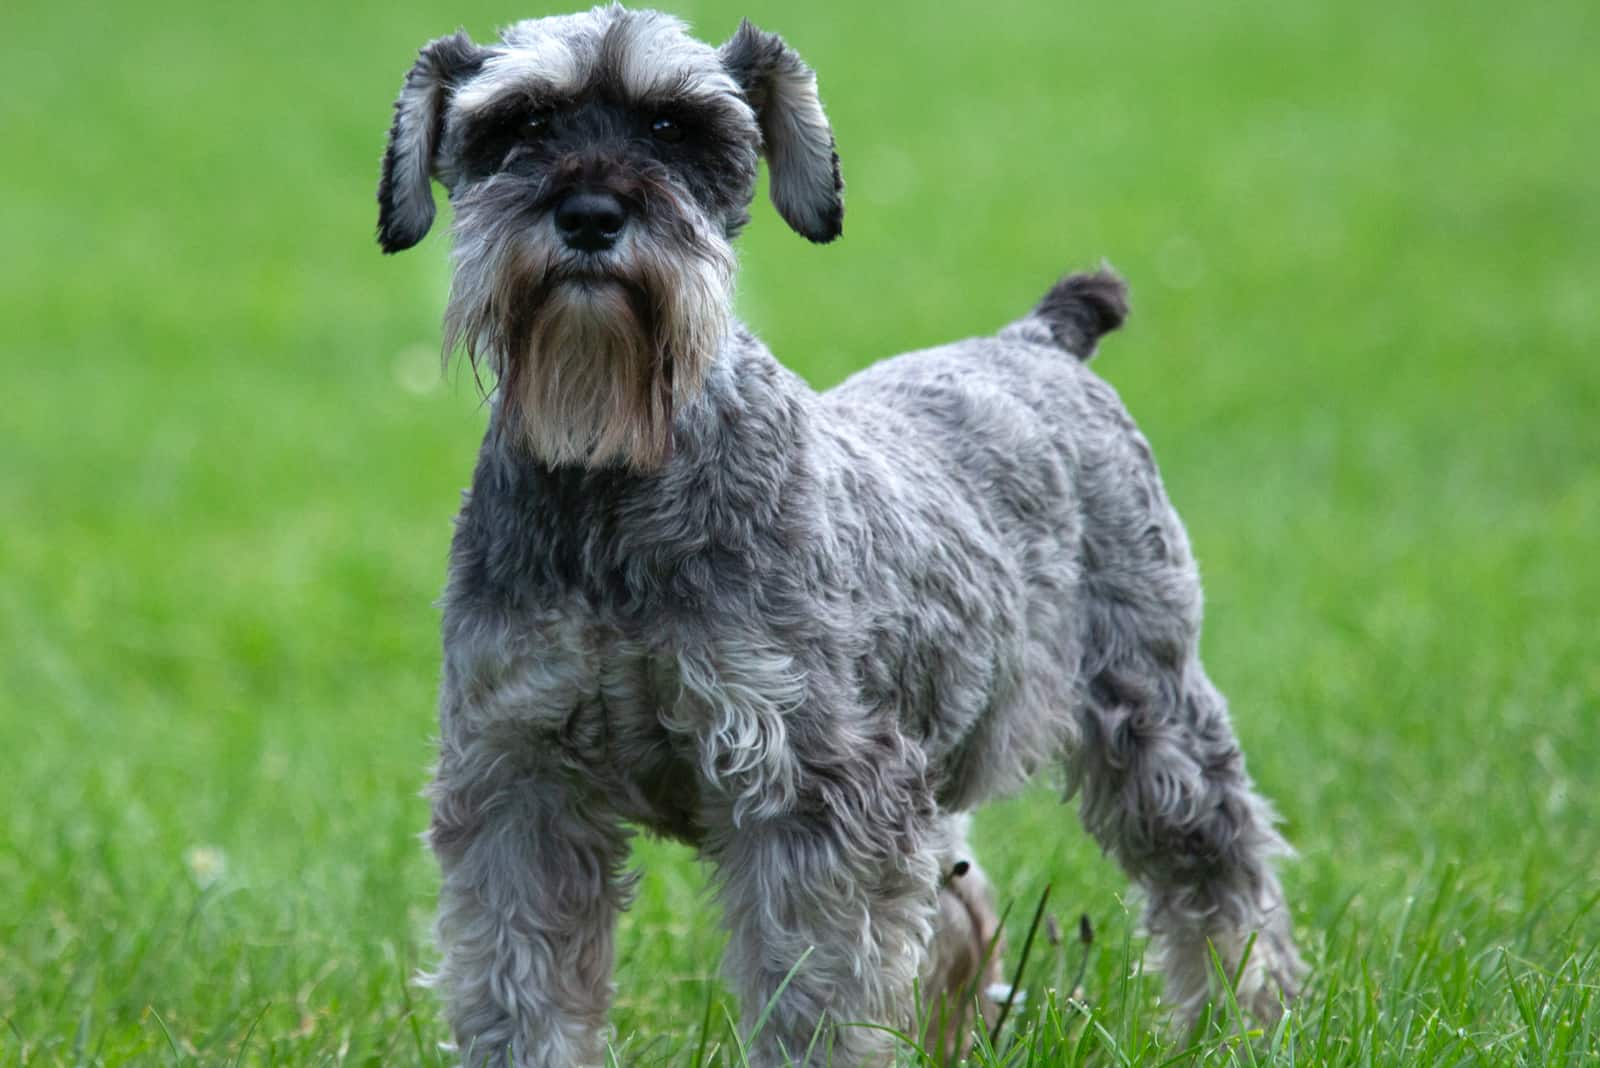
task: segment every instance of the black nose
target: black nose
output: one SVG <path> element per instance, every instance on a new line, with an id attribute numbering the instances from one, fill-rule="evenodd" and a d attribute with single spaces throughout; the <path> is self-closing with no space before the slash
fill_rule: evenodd
<path id="1" fill-rule="evenodd" d="M 585 190 L 569 194 L 557 206 L 554 217 L 555 224 L 568 246 L 577 250 L 596 252 L 611 248 L 626 224 L 627 216 L 622 202 L 609 192 Z"/>

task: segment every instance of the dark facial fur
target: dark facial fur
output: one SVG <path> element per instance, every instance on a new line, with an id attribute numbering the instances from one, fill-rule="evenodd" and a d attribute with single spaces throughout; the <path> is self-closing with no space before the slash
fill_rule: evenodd
<path id="1" fill-rule="evenodd" d="M 552 199 L 582 179 L 606 185 L 626 199 L 631 209 L 642 214 L 652 208 L 648 194 L 671 188 L 687 193 L 730 239 L 747 222 L 756 169 L 756 139 L 749 112 L 729 102 L 708 100 L 667 88 L 636 100 L 614 68 L 597 68 L 576 92 L 541 91 L 538 87 L 508 93 L 484 113 L 463 117 L 447 146 L 460 162 L 456 188 L 468 188 L 498 174 L 519 179 L 529 187 L 534 212 L 550 210 Z"/>

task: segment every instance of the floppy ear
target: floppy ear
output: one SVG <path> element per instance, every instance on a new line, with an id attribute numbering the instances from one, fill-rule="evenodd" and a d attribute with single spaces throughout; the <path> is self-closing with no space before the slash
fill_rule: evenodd
<path id="1" fill-rule="evenodd" d="M 721 60 L 755 112 L 763 135 L 771 197 L 778 212 L 795 230 L 814 242 L 829 242 L 842 231 L 843 185 L 832 131 L 818 98 L 815 74 L 778 35 L 761 31 L 745 19 L 736 33 L 720 50 Z"/>
<path id="2" fill-rule="evenodd" d="M 429 182 L 437 170 L 435 157 L 449 95 L 456 84 L 480 68 L 488 52 L 474 44 L 463 30 L 453 35 L 439 38 L 422 47 L 395 103 L 395 112 L 382 165 L 377 197 L 379 204 L 378 239 L 384 253 L 393 253 L 416 245 L 429 231 L 436 211 Z"/>

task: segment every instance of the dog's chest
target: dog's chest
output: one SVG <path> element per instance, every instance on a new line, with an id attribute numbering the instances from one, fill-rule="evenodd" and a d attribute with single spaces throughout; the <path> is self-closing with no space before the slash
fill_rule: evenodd
<path id="1" fill-rule="evenodd" d="M 473 624 L 454 628 L 455 640 L 447 643 L 446 713 L 470 720 L 470 728 L 492 735 L 522 752 L 526 760 L 563 767 L 622 817 L 658 833 L 692 843 L 698 841 L 699 791 L 691 759 L 691 743 L 675 726 L 673 714 L 681 695 L 678 662 L 672 655 L 569 608 L 518 617 L 480 617 Z"/>

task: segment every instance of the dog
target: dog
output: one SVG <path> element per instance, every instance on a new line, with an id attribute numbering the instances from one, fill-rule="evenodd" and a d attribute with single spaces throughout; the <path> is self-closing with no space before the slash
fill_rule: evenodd
<path id="1" fill-rule="evenodd" d="M 638 878 L 626 869 L 632 827 L 689 844 L 711 865 L 729 936 L 725 972 L 741 999 L 752 1064 L 885 1064 L 921 993 L 959 998 L 972 976 L 993 975 L 994 900 L 966 844 L 966 813 L 1050 766 L 1063 768 L 1084 824 L 1144 892 L 1144 921 L 1176 1020 L 1195 1021 L 1214 986 L 1213 949 L 1248 1012 L 1269 1022 L 1296 993 L 1303 970 L 1274 862 L 1288 851 L 1269 804 L 1253 789 L 1223 701 L 1197 656 L 1202 594 L 1189 544 L 1143 439 L 1113 391 L 1084 364 L 1128 312 L 1124 284 L 1107 270 L 1065 277 L 1027 315 L 994 334 L 884 361 L 818 395 L 732 317 L 733 241 L 746 223 L 763 157 L 777 214 L 817 244 L 840 236 L 844 208 L 839 160 L 812 71 L 782 38 L 745 23 L 719 48 L 698 41 L 672 16 L 612 6 L 515 24 L 487 46 L 459 32 L 423 46 L 396 103 L 379 185 L 379 244 L 390 254 L 419 243 L 434 220 L 433 179 L 448 191 L 455 221 L 444 346 L 492 372 L 488 427 L 454 532 L 443 611 L 440 741 L 425 838 L 441 867 L 436 986 L 464 1064 L 549 1068 L 603 1063 L 615 924 Z"/>

